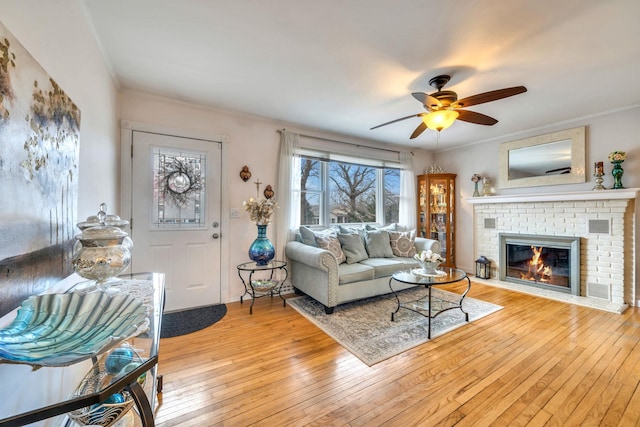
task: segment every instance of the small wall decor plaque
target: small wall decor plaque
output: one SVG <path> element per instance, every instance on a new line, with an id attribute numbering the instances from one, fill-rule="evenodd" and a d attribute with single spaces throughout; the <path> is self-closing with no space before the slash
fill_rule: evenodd
<path id="1" fill-rule="evenodd" d="M 266 199 L 271 199 L 274 195 L 275 194 L 273 190 L 271 185 L 267 185 L 264 190 L 263 193 Z"/>
<path id="2" fill-rule="evenodd" d="M 252 175 L 247 165 L 246 165 L 244 166 L 243 166 L 239 174 L 241 178 L 244 182 L 246 182 L 250 179 Z"/>

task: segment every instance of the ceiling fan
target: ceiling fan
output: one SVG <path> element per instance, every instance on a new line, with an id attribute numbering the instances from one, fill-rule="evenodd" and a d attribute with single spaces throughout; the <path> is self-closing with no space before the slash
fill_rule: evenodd
<path id="1" fill-rule="evenodd" d="M 423 112 L 400 118 L 372 127 L 371 130 L 414 117 L 421 117 L 422 121 L 411 135 L 410 140 L 415 138 L 428 128 L 435 130 L 439 132 L 451 126 L 456 119 L 480 125 L 493 125 L 499 121 L 483 114 L 463 109 L 470 106 L 485 103 L 516 95 L 528 91 L 524 86 L 519 86 L 501 89 L 478 94 L 458 100 L 458 96 L 455 92 L 441 89 L 450 81 L 450 75 L 439 75 L 429 80 L 429 84 L 438 90 L 431 94 L 420 92 L 415 92 L 411 95 L 422 103 L 427 112 Z"/>

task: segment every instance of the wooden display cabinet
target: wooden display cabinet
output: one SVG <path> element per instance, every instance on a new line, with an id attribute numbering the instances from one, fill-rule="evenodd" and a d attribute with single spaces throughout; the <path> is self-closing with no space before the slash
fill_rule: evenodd
<path id="1" fill-rule="evenodd" d="M 444 173 L 440 174 L 426 174 L 417 176 L 417 186 L 418 204 L 417 217 L 418 225 L 417 230 L 418 236 L 438 240 L 442 245 L 441 255 L 445 260 L 442 265 L 448 267 L 455 267 L 455 182 L 456 174 Z"/>

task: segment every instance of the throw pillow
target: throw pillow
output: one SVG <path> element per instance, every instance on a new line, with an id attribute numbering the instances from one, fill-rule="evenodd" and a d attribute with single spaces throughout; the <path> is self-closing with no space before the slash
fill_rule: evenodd
<path id="1" fill-rule="evenodd" d="M 415 230 L 405 232 L 389 232 L 390 244 L 392 251 L 395 256 L 404 257 L 412 257 L 416 255 L 417 251 L 415 247 L 415 236 L 416 238 Z"/>
<path id="2" fill-rule="evenodd" d="M 340 264 L 346 261 L 346 258 L 342 250 L 340 243 L 338 239 L 335 235 L 321 235 L 319 234 L 314 237 L 319 248 L 325 249 L 331 252 L 337 260 L 338 264 Z"/>
<path id="3" fill-rule="evenodd" d="M 339 225 L 338 228 L 339 228 L 339 232 L 343 234 L 358 234 L 361 229 Z"/>
<path id="4" fill-rule="evenodd" d="M 376 227 L 369 224 L 366 225 L 366 230 L 373 231 L 379 230 L 390 231 L 397 231 L 398 227 L 398 223 L 394 223 L 383 227 Z"/>
<path id="5" fill-rule="evenodd" d="M 336 236 L 336 231 L 332 229 L 328 229 L 318 230 L 315 231 L 307 226 L 300 226 L 299 229 L 301 239 L 304 244 L 311 246 L 318 247 L 316 240 L 316 236 L 324 236 L 331 235 Z"/>
<path id="6" fill-rule="evenodd" d="M 370 258 L 381 258 L 392 257 L 394 256 L 390 244 L 389 232 L 382 230 L 378 230 L 376 231 L 366 231 L 365 237 L 366 249 Z"/>
<path id="7" fill-rule="evenodd" d="M 363 245 L 364 247 L 365 241 L 365 228 L 360 228 L 348 227 L 340 225 L 339 228 L 339 233 L 346 234 L 356 234 L 360 236 Z"/>
<path id="8" fill-rule="evenodd" d="M 307 227 L 305 226 L 300 226 L 299 229 L 301 238 L 303 243 L 307 245 L 312 246 L 318 247 L 318 244 L 316 242 L 315 237 L 315 233 Z"/>
<path id="9" fill-rule="evenodd" d="M 339 233 L 337 236 L 340 242 L 342 250 L 346 258 L 347 264 L 352 264 L 368 258 L 368 255 L 362 240 L 358 234 L 345 234 Z"/>

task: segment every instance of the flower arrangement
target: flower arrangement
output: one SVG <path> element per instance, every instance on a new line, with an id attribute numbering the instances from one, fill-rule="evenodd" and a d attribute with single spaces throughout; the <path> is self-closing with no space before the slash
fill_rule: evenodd
<path id="1" fill-rule="evenodd" d="M 256 222 L 257 225 L 266 225 L 270 224 L 272 215 L 277 207 L 277 202 L 271 199 L 259 199 L 250 198 L 247 200 L 243 201 L 244 210 L 250 213 L 251 220 Z"/>
<path id="2" fill-rule="evenodd" d="M 471 178 L 471 181 L 475 183 L 478 183 L 482 178 L 482 176 L 478 174 L 474 174 Z"/>
<path id="3" fill-rule="evenodd" d="M 626 152 L 620 151 L 614 151 L 609 154 L 608 158 L 610 162 L 623 162 L 626 158 Z"/>
<path id="4" fill-rule="evenodd" d="M 424 250 L 419 253 L 415 255 L 414 256 L 415 259 L 420 262 L 444 262 L 444 258 L 438 253 L 437 252 L 433 252 L 430 250 Z"/>

